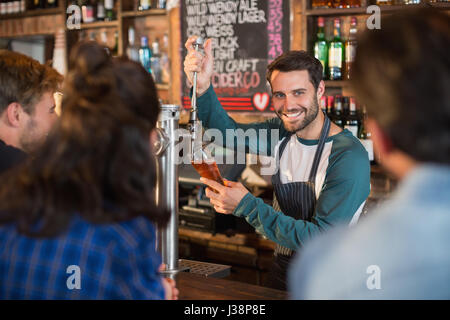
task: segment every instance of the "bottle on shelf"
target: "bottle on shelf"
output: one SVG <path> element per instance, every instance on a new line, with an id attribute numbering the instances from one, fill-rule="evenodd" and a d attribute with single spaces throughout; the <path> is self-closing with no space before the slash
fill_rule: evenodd
<path id="1" fill-rule="evenodd" d="M 99 21 L 104 21 L 105 19 L 105 7 L 104 2 L 103 0 L 99 0 L 97 3 L 97 9 L 96 20 Z"/>
<path id="2" fill-rule="evenodd" d="M 334 107 L 334 96 L 327 96 L 327 104 L 326 108 L 327 112 L 326 112 L 328 117 L 331 121 L 333 119 Z"/>
<path id="3" fill-rule="evenodd" d="M 118 56 L 118 32 L 116 29 L 114 32 L 114 45 L 111 51 L 112 56 L 114 57 Z"/>
<path id="4" fill-rule="evenodd" d="M 45 8 L 45 1 L 43 0 L 33 0 L 32 5 L 33 9 L 41 9 Z"/>
<path id="5" fill-rule="evenodd" d="M 373 143 L 371 139 L 371 134 L 366 128 L 367 113 L 364 105 L 362 108 L 362 119 L 359 130 L 358 137 L 365 148 L 368 154 L 369 160 L 373 165 L 375 160 L 374 157 L 374 152 Z"/>
<path id="6" fill-rule="evenodd" d="M 313 9 L 326 8 L 330 8 L 328 2 L 328 0 L 312 0 L 312 4 L 311 5 Z"/>
<path id="7" fill-rule="evenodd" d="M 6 3 L 7 5 L 6 0 L 0 0 L 0 15 L 5 15 L 7 12 Z"/>
<path id="8" fill-rule="evenodd" d="M 141 11 L 147 10 L 151 9 L 151 0 L 139 0 L 139 5 L 138 9 Z"/>
<path id="9" fill-rule="evenodd" d="M 152 73 L 155 83 L 162 83 L 162 74 L 161 63 L 160 52 L 159 43 L 158 39 L 155 39 L 152 43 L 152 57 L 150 58 L 151 64 L 151 69 Z"/>
<path id="10" fill-rule="evenodd" d="M 82 8 L 82 19 L 83 23 L 91 23 L 95 21 L 94 11 L 94 7 L 91 1 L 92 0 L 84 0 L 82 3 L 81 10 Z"/>
<path id="11" fill-rule="evenodd" d="M 324 18 L 319 16 L 318 21 L 318 26 L 317 39 L 314 45 L 314 54 L 315 58 L 319 60 L 321 63 L 323 67 L 323 79 L 326 79 L 327 72 L 328 56 L 328 44 L 325 38 L 324 25 L 325 27 Z"/>
<path id="12" fill-rule="evenodd" d="M 162 78 L 162 83 L 169 83 L 170 81 L 170 71 L 171 73 L 170 66 L 170 62 L 168 54 L 169 48 L 169 39 L 168 34 L 164 34 L 162 42 L 161 58 Z"/>
<path id="13" fill-rule="evenodd" d="M 140 62 L 139 57 L 139 48 L 136 44 L 135 39 L 135 31 L 133 27 L 131 25 L 128 30 L 128 45 L 126 51 L 126 53 L 129 59 L 138 62 Z"/>
<path id="14" fill-rule="evenodd" d="M 393 5 L 393 0 L 377 0 L 376 3 L 378 5 Z"/>
<path id="15" fill-rule="evenodd" d="M 329 47 L 328 61 L 329 79 L 332 80 L 342 80 L 342 71 L 344 47 L 343 43 L 341 39 L 340 20 L 339 18 L 335 18 L 334 21 L 333 40 L 330 42 Z"/>
<path id="16" fill-rule="evenodd" d="M 142 36 L 141 39 L 141 46 L 139 50 L 139 55 L 140 61 L 144 68 L 150 73 L 152 72 L 151 67 L 151 60 L 152 54 L 148 44 L 148 39 L 146 36 Z"/>
<path id="17" fill-rule="evenodd" d="M 100 34 L 100 43 L 107 52 L 109 54 L 111 54 L 111 51 L 108 45 L 108 41 L 107 34 L 105 30 L 103 30 Z"/>
<path id="18" fill-rule="evenodd" d="M 361 0 L 345 0 L 346 2 L 346 7 L 349 8 L 354 8 L 361 7 Z"/>
<path id="19" fill-rule="evenodd" d="M 57 7 L 57 0 L 46 0 L 46 2 L 45 7 L 48 8 L 53 8 Z"/>
<path id="20" fill-rule="evenodd" d="M 325 115 L 327 112 L 327 99 L 325 95 L 322 95 L 319 101 L 319 106 L 323 113 L 324 111 Z"/>
<path id="21" fill-rule="evenodd" d="M 353 63 L 355 58 L 357 42 L 356 38 L 357 28 L 357 21 L 356 17 L 352 17 L 350 26 L 349 37 L 345 43 L 344 48 L 345 46 L 345 58 L 344 79 L 346 80 L 350 80 L 351 78 L 351 74 Z"/>
<path id="22" fill-rule="evenodd" d="M 343 128 L 344 126 L 343 120 L 342 103 L 342 97 L 338 95 L 337 94 L 334 98 L 334 110 L 333 115 L 331 120 L 337 125 Z"/>
<path id="23" fill-rule="evenodd" d="M 360 127 L 359 119 L 357 113 L 356 106 L 356 102 L 354 97 L 350 97 L 350 100 L 349 113 L 346 119 L 345 123 L 344 128 L 348 130 L 356 137 L 358 137 L 359 131 L 359 125 Z"/>
<path id="24" fill-rule="evenodd" d="M 24 0 L 20 0 L 20 12 L 25 12 L 27 8 L 26 7 L 26 2 L 28 1 Z"/>
<path id="25" fill-rule="evenodd" d="M 115 20 L 114 5 L 114 0 L 105 0 L 105 21 L 111 21 Z"/>
<path id="26" fill-rule="evenodd" d="M 161 9 L 166 9 L 166 5 L 167 1 L 165 0 L 157 0 L 156 8 Z"/>

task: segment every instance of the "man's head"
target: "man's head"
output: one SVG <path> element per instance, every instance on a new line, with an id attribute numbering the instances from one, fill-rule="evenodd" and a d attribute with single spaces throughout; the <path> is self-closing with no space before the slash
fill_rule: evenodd
<path id="1" fill-rule="evenodd" d="M 372 132 L 374 143 L 386 168 L 400 176 L 403 174 L 393 167 L 395 160 L 403 155 L 413 161 L 450 164 L 450 17 L 433 10 L 422 10 L 386 17 L 381 22 L 381 30 L 368 30 L 360 36 L 354 67 L 353 80 L 354 88 L 362 103 L 366 104 L 369 117 L 368 125 Z"/>
<path id="2" fill-rule="evenodd" d="M 290 51 L 276 58 L 268 67 L 267 74 L 267 79 L 271 86 L 273 107 L 278 116 L 283 122 L 285 129 L 291 132 L 297 132 L 302 130 L 307 127 L 310 123 L 316 119 L 319 109 L 318 101 L 324 92 L 324 83 L 322 80 L 322 66 L 319 60 L 316 59 L 304 51 Z"/>
<path id="3" fill-rule="evenodd" d="M 52 94 L 57 90 L 61 83 L 63 78 L 58 72 L 49 66 L 43 65 L 29 57 L 22 54 L 5 50 L 0 50 L 0 138 L 9 144 L 28 152 L 33 151 L 46 137 L 56 119 L 55 108 L 55 102 Z"/>

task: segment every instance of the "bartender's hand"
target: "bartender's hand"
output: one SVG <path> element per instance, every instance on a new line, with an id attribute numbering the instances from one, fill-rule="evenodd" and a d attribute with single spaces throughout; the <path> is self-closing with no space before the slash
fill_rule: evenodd
<path id="1" fill-rule="evenodd" d="M 231 214 L 240 202 L 245 195 L 249 192 L 241 183 L 224 180 L 225 186 L 222 185 L 213 180 L 203 178 L 199 179 L 210 188 L 206 188 L 206 196 L 210 198 L 210 202 L 214 207 L 217 212 L 225 214 Z M 217 192 L 213 191 L 212 189 L 216 190 Z"/>
<path id="2" fill-rule="evenodd" d="M 162 277 L 162 283 L 165 293 L 165 300 L 178 300 L 179 291 L 176 287 L 176 283 L 174 279 Z M 165 264 L 161 264 L 159 268 L 160 272 L 164 270 L 165 270 Z"/>
<path id="3" fill-rule="evenodd" d="M 213 71 L 213 60 L 211 43 L 211 39 L 206 40 L 204 44 L 204 54 L 198 51 L 194 50 L 193 45 L 198 36 L 192 36 L 186 41 L 185 46 L 188 51 L 188 53 L 184 61 L 184 70 L 191 85 L 193 84 L 193 76 L 194 72 L 197 72 L 197 95 L 200 96 L 209 88 Z"/>

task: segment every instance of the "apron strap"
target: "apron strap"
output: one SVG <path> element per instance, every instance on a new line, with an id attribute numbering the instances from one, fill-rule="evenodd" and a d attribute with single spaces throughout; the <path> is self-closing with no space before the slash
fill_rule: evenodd
<path id="1" fill-rule="evenodd" d="M 324 112 L 325 119 L 323 127 L 320 136 L 316 152 L 314 158 L 309 178 L 309 182 L 315 183 L 315 180 L 320 160 L 324 147 L 327 138 L 329 133 L 330 127 L 330 121 L 326 114 Z"/>

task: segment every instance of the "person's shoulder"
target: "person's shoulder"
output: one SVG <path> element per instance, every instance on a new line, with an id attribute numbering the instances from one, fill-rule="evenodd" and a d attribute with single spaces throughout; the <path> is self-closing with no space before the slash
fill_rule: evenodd
<path id="1" fill-rule="evenodd" d="M 156 233 L 153 223 L 148 219 L 142 216 L 119 222 L 97 224 L 91 223 L 79 217 L 73 219 L 70 230 L 70 234 L 84 235 L 92 233 L 92 242 L 106 246 L 113 244 L 115 246 L 126 248 L 136 248 L 142 245 L 142 243 L 151 243 L 155 241 Z"/>
<path id="2" fill-rule="evenodd" d="M 327 175 L 330 177 L 341 176 L 354 177 L 358 176 L 367 178 L 370 174 L 370 164 L 367 152 L 359 140 L 355 136 L 347 130 L 345 130 L 327 139 L 333 143 L 329 157 L 329 164 L 327 170 Z"/>

